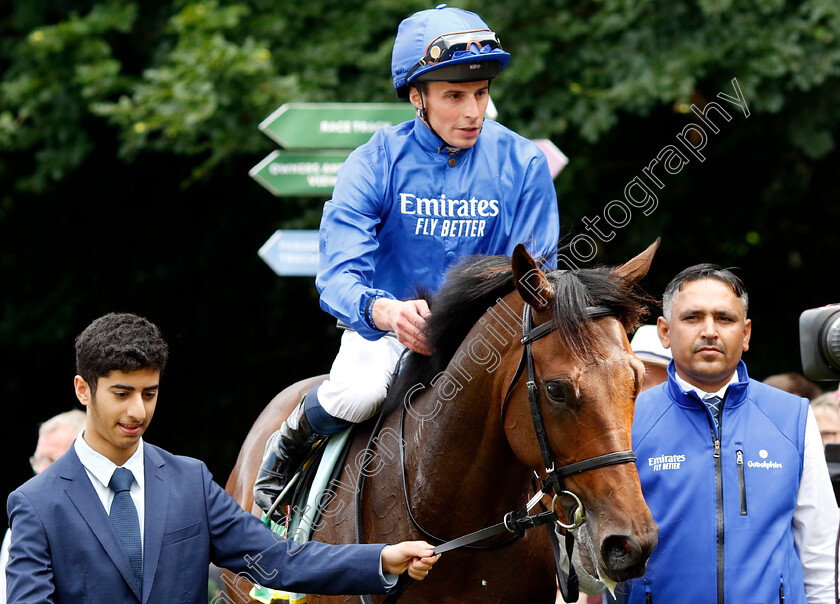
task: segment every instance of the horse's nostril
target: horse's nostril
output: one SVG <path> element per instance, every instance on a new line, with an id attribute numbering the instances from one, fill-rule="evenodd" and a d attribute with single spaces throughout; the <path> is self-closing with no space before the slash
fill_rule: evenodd
<path id="1" fill-rule="evenodd" d="M 604 542 L 602 548 L 602 556 L 604 561 L 608 568 L 615 569 L 621 569 L 635 564 L 639 556 L 640 549 L 633 540 L 625 536 L 615 535 L 607 538 Z"/>
<path id="2" fill-rule="evenodd" d="M 641 543 L 631 536 L 623 535 L 613 535 L 606 538 L 602 543 L 601 552 L 604 568 L 609 576 L 616 581 L 621 581 L 638 577 L 644 573 L 647 560 L 655 544 L 655 539 L 651 544 L 643 539 Z"/>
<path id="3" fill-rule="evenodd" d="M 632 549 L 627 539 L 621 536 L 620 540 L 620 544 L 624 549 L 627 554 L 631 553 Z"/>

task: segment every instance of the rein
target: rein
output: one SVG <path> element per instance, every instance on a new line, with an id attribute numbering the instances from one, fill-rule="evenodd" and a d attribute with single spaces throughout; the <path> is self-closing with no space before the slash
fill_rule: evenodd
<path id="1" fill-rule="evenodd" d="M 413 515 L 406 482 L 403 430 L 404 408 L 400 420 L 400 461 L 405 501 L 409 516 L 416 529 L 429 539 L 443 542 L 432 550 L 437 554 L 460 548 L 487 549 L 505 546 L 524 536 L 526 530 L 543 525 L 547 527 L 553 550 L 560 591 L 566 603 L 577 601 L 579 594 L 578 580 L 572 561 L 574 537 L 571 531 L 583 525 L 586 520 L 583 504 L 578 496 L 562 487 L 563 479 L 577 474 L 613 465 L 636 462 L 636 455 L 632 450 L 613 452 L 569 464 L 559 468 L 555 467 L 543 421 L 531 344 L 557 329 L 551 320 L 534 327 L 531 306 L 526 303 L 523 309 L 521 343 L 523 347 L 522 357 L 506 393 L 501 410 L 501 422 L 503 428 L 509 399 L 520 378 L 527 368 L 527 384 L 529 403 L 536 436 L 546 470 L 546 478 L 542 480 L 536 493 L 523 508 L 506 513 L 502 522 L 446 542 L 423 529 Z M 576 505 L 571 523 L 563 523 L 555 510 L 558 498 L 565 495 L 574 499 Z M 389 604 L 396 602 L 413 580 L 403 573 L 395 587 L 383 602 Z M 552 525 L 565 529 L 565 546 L 569 567 L 568 574 L 560 566 L 560 547 L 556 529 Z M 585 309 L 588 316 L 593 319 L 616 315 L 610 308 L 603 306 L 590 306 Z M 509 539 L 498 544 L 486 546 L 471 545 L 503 533 L 512 534 Z M 357 543 L 361 538 L 360 506 L 362 497 L 357 489 Z M 540 499 L 553 491 L 554 496 L 550 510 L 545 510 Z M 543 511 L 532 516 L 528 512 L 539 503 Z M 362 596 L 363 602 L 370 602 L 369 597 Z"/>

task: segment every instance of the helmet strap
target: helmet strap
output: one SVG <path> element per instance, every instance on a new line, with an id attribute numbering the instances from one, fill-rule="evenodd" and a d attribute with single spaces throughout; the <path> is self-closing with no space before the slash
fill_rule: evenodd
<path id="1" fill-rule="evenodd" d="M 426 111 L 422 88 L 422 83 L 418 82 L 415 86 L 419 94 L 421 107 L 416 109 L 416 113 L 419 118 L 424 121 L 424 122 L 430 130 L 443 144 L 441 148 L 445 146 L 445 147 L 449 148 L 450 146 L 436 131 L 428 118 L 427 109 Z"/>
<path id="2" fill-rule="evenodd" d="M 422 87 L 422 83 L 416 83 L 415 87 L 418 93 L 420 99 L 420 103 L 421 107 L 416 109 L 416 113 L 419 118 L 427 122 L 427 113 L 423 96 Z M 429 125 L 430 129 L 432 127 Z"/>

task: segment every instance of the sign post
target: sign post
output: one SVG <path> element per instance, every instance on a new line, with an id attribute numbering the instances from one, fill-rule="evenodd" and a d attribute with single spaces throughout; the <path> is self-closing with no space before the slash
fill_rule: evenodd
<path id="1" fill-rule="evenodd" d="M 318 230 L 277 230 L 272 236 L 259 250 L 259 255 L 279 276 L 314 276 L 317 272 L 319 257 L 319 249 Z"/>
<path id="2" fill-rule="evenodd" d="M 276 196 L 300 196 L 327 197 L 332 193 L 338 170 L 349 155 L 351 150 L 368 141 L 376 130 L 412 119 L 414 115 L 413 105 L 400 103 L 286 103 L 259 124 L 259 129 L 283 148 L 274 151 L 249 171 L 250 176 Z M 318 265 L 318 231 L 299 230 L 279 230 L 259 249 L 259 255 L 279 276 L 315 276 Z"/>
<path id="3" fill-rule="evenodd" d="M 336 173 L 351 152 L 344 151 L 287 152 L 276 150 L 249 171 L 249 175 L 276 196 L 328 196 L 332 191 L 336 181 Z"/>
<path id="4" fill-rule="evenodd" d="M 548 139 L 535 139 L 531 141 L 541 149 L 546 156 L 549 166 L 551 177 L 553 180 L 568 163 L 568 157 L 554 145 L 552 141 Z"/>
<path id="5" fill-rule="evenodd" d="M 259 125 L 260 130 L 285 149 L 353 149 L 369 140 L 373 133 L 380 128 L 397 124 L 412 119 L 414 115 L 413 105 L 401 103 L 287 103 L 280 107 Z"/>

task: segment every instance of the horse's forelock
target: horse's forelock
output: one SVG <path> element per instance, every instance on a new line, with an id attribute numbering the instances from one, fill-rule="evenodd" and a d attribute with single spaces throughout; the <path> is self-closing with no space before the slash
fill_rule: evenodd
<path id="1" fill-rule="evenodd" d="M 646 311 L 647 296 L 628 286 L 606 268 L 567 271 L 557 270 L 546 274 L 554 289 L 553 317 L 561 343 L 575 360 L 590 362 L 598 357 L 598 351 L 591 345 L 593 322 L 586 309 L 591 306 L 605 306 L 613 312 L 626 331 L 630 331 L 638 325 Z"/>
<path id="2" fill-rule="evenodd" d="M 548 274 L 548 278 L 552 285 L 554 294 L 553 305 L 553 320 L 556 327 L 556 333 L 563 347 L 576 362 L 593 360 L 594 350 L 589 343 L 592 335 L 591 320 L 586 311 L 587 307 L 592 305 L 590 294 L 587 287 L 581 280 L 578 271 L 556 271 Z"/>

